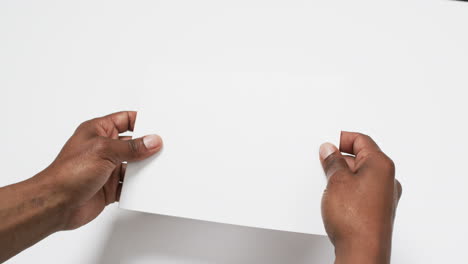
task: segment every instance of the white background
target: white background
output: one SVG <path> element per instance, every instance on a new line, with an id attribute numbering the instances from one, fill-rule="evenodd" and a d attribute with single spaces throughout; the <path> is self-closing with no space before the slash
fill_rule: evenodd
<path id="1" fill-rule="evenodd" d="M 402 182 L 404 191 L 395 225 L 393 263 L 462 263 L 468 261 L 466 255 L 468 183 L 466 150 L 468 146 L 466 118 L 468 46 L 468 2 L 423 0 L 389 1 L 260 1 L 200 1 L 0 1 L 0 108 L 2 115 L 1 186 L 30 177 L 49 164 L 78 124 L 86 119 L 124 109 L 138 109 L 139 99 L 145 96 L 159 67 L 152 49 L 162 39 L 150 31 L 153 25 L 167 25 L 167 34 L 177 34 L 177 30 L 191 25 L 216 25 L 216 20 L 206 14 L 228 8 L 251 11 L 250 15 L 268 16 L 269 21 L 280 21 L 274 27 L 292 39 L 308 32 L 281 29 L 281 19 L 299 12 L 298 19 L 305 19 L 316 39 L 308 51 L 318 58 L 310 64 L 319 71 L 342 76 L 347 89 L 339 95 L 323 91 L 323 100 L 330 101 L 330 108 L 339 107 L 343 109 L 342 128 L 368 133 L 376 139 L 397 165 L 397 176 Z M 57 233 L 12 259 L 12 263 L 332 263 L 333 250 L 326 238 L 164 217 L 124 211 L 112 205 L 94 222 L 76 231 Z M 256 36 L 246 36 L 254 46 Z M 317 158 L 315 150 L 311 150 L 311 159 Z M 175 60 L 183 58 L 173 54 Z"/>

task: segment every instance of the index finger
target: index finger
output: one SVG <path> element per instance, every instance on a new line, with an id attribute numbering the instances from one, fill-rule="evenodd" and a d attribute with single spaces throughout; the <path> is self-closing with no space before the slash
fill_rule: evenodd
<path id="1" fill-rule="evenodd" d="M 365 152 L 369 153 L 370 152 L 381 152 L 379 147 L 372 138 L 368 136 L 361 133 L 342 131 L 340 139 L 340 151 L 357 156 L 361 153 Z"/>
<path id="2" fill-rule="evenodd" d="M 85 122 L 80 125 L 79 130 L 82 131 L 87 131 L 93 135 L 98 134 L 96 135 L 103 136 L 113 138 L 118 138 L 119 133 L 122 133 L 128 131 L 133 131 L 135 123 L 137 112 L 135 111 L 121 111 L 123 112 L 118 112 L 101 117 L 96 118 Z"/>
<path id="3" fill-rule="evenodd" d="M 119 112 L 115 113 L 102 117 L 102 119 L 111 121 L 120 134 L 121 133 L 128 131 L 133 131 L 136 119 L 137 112 L 135 111 L 121 111 L 123 112 Z"/>

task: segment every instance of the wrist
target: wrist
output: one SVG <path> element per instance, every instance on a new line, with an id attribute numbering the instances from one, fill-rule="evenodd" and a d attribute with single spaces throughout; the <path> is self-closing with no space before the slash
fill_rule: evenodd
<path id="1" fill-rule="evenodd" d="M 45 213 L 47 213 L 52 233 L 64 230 L 66 223 L 68 212 L 69 211 L 67 198 L 63 191 L 60 185 L 53 178 L 55 177 L 52 175 L 48 175 L 47 171 L 43 171 L 25 182 L 32 186 L 31 196 L 40 201 L 41 206 L 41 210 Z"/>
<path id="2" fill-rule="evenodd" d="M 37 175 L 27 180 L 0 188 L 0 214 L 1 218 L 0 225 L 0 262 L 4 261 L 49 235 L 63 229 L 65 216 L 64 204 L 60 196 L 54 195 L 55 189 L 41 176 Z"/>
<path id="3" fill-rule="evenodd" d="M 370 237 L 365 237 L 359 238 L 357 237 L 350 240 L 342 241 L 335 243 L 335 253 L 336 257 L 335 264 L 352 264 L 356 263 L 365 264 L 386 264 L 390 263 L 391 247 L 391 239 L 384 238 Z"/>

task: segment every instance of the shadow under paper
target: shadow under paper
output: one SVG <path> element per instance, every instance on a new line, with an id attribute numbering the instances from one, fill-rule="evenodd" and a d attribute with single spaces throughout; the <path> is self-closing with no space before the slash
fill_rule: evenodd
<path id="1" fill-rule="evenodd" d="M 122 212 L 116 219 L 101 254 L 95 263 L 110 264 L 123 263 L 127 264 L 160 263 L 182 263 L 253 264 L 294 264 L 333 263 L 333 248 L 327 237 L 245 227 L 194 220 L 136 212 Z"/>

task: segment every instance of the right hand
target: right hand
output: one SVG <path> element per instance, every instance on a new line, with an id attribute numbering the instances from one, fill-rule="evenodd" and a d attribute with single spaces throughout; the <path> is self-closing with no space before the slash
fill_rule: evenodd
<path id="1" fill-rule="evenodd" d="M 403 189 L 400 184 L 395 178 L 395 167 L 393 161 L 383 153 L 374 141 L 368 136 L 359 133 L 341 132 L 340 149 L 329 143 L 323 144 L 320 148 L 320 159 L 327 177 L 328 183 L 322 199 L 322 215 L 325 227 L 331 241 L 335 245 L 336 263 L 390 263 L 392 232 L 396 209 Z M 342 155 L 341 152 L 347 153 L 352 155 Z"/>

